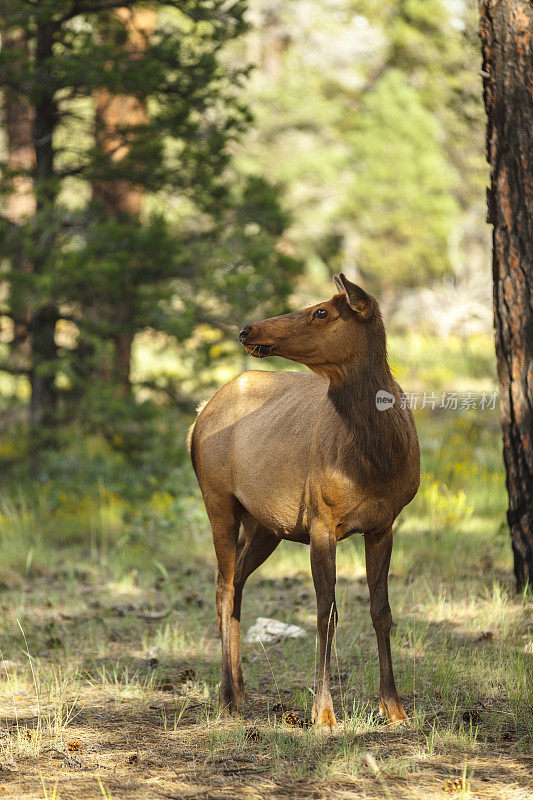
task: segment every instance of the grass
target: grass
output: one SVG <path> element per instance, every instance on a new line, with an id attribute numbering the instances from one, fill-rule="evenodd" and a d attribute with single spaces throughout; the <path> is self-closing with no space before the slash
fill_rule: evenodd
<path id="1" fill-rule="evenodd" d="M 171 464 L 155 485 L 119 463 L 121 481 L 105 470 L 94 480 L 44 478 L 39 485 L 5 483 L 0 496 L 0 644 L 0 793 L 17 798 L 301 797 L 432 798 L 452 789 L 458 798 L 533 798 L 533 612 L 531 596 L 514 594 L 510 547 L 505 522 L 506 499 L 497 412 L 445 412 L 417 411 L 423 458 L 422 490 L 397 522 L 390 583 L 391 603 L 396 624 L 391 641 L 399 691 L 411 719 L 410 727 L 390 728 L 377 715 L 379 673 L 375 639 L 370 620 L 362 540 L 356 536 L 338 546 L 338 594 L 339 624 L 333 661 L 333 692 L 339 727 L 332 736 L 284 724 L 279 704 L 309 720 L 315 682 L 315 614 L 308 548 L 285 542 L 247 584 L 243 606 L 243 633 L 261 615 L 301 625 L 309 635 L 263 647 L 242 641 L 243 666 L 250 699 L 240 719 L 221 719 L 217 704 L 220 658 L 214 601 L 215 563 L 208 525 L 192 471 L 186 463 Z M 414 353 L 422 369 L 426 356 Z M 185 425 L 174 434 L 183 438 Z"/>

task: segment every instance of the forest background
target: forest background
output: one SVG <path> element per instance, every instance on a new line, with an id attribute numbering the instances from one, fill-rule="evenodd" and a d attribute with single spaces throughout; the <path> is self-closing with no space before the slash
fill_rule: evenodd
<path id="1" fill-rule="evenodd" d="M 12 717 L 2 757 L 18 791 L 37 792 L 39 775 L 68 795 L 68 783 L 51 760 L 50 744 L 69 757 L 68 741 L 81 741 L 88 772 L 76 774 L 76 798 L 109 778 L 114 796 L 147 796 L 122 755 L 146 748 L 164 761 L 144 762 L 159 788 L 176 779 L 168 765 L 170 739 L 174 773 L 193 745 L 205 768 L 190 778 L 191 791 L 220 789 L 220 763 L 253 747 L 273 787 L 298 786 L 302 797 L 319 780 L 331 786 L 364 785 L 386 798 L 387 781 L 397 781 L 395 797 L 417 785 L 425 798 L 442 789 L 443 775 L 460 775 L 463 791 L 478 778 L 489 796 L 524 791 L 531 738 L 531 605 L 514 593 L 492 327 L 490 244 L 485 195 L 488 182 L 477 4 L 468 0 L 157 0 L 150 4 L 104 0 L 1 0 L 0 245 L 0 570 L 6 714 Z M 245 644 L 258 738 L 250 739 L 247 721 L 214 732 L 218 659 L 210 530 L 186 453 L 185 436 L 197 403 L 244 369 L 258 368 L 236 341 L 243 324 L 331 297 L 333 273 L 341 271 L 378 297 L 386 321 L 391 366 L 414 408 L 423 453 L 420 494 L 399 521 L 392 567 L 401 694 L 415 722 L 410 739 L 381 730 L 371 708 L 377 690 L 373 646 L 352 630 L 368 624 L 368 609 L 358 618 L 364 567 L 360 544 L 347 544 L 339 563 L 341 614 L 335 702 L 343 706 L 345 739 L 315 743 L 308 731 L 285 731 L 268 710 L 278 698 L 305 716 L 311 705 L 312 644 L 277 643 L 266 658 Z M 245 628 L 259 613 L 314 628 L 307 551 L 281 548 L 251 585 Z M 114 752 L 118 727 L 132 724 L 138 741 Z M 118 706 L 97 724 L 87 711 L 104 697 Z M 264 369 L 299 368 L 274 357 L 260 363 Z M 378 773 L 366 757 L 367 749 L 378 758 Z"/>

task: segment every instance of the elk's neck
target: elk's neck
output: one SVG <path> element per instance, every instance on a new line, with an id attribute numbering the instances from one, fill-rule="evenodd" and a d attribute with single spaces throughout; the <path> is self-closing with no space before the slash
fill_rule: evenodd
<path id="1" fill-rule="evenodd" d="M 370 472 L 378 478 L 389 479 L 404 462 L 409 444 L 409 436 L 408 425 L 405 413 L 401 408 L 401 396 L 385 358 L 382 364 L 354 365 L 343 366 L 342 371 L 330 380 L 328 396 L 347 429 L 347 439 L 346 443 L 350 458 L 360 459 Z M 384 402 L 379 402 L 379 397 L 384 398 Z"/>

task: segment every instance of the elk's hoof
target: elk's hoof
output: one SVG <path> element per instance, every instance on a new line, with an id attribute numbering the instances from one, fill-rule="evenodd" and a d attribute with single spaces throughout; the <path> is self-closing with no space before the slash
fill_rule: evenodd
<path id="1" fill-rule="evenodd" d="M 326 706 L 317 711 L 313 708 L 312 716 L 312 720 L 316 729 L 333 731 L 337 726 L 336 718 L 332 707 L 328 707 Z"/>
<path id="2" fill-rule="evenodd" d="M 379 706 L 380 714 L 386 718 L 390 724 L 408 723 L 409 719 L 399 699 L 395 698 L 385 699 L 381 698 Z"/>

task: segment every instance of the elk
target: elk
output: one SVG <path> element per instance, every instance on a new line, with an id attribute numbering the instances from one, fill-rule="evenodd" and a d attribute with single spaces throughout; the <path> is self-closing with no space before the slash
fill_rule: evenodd
<path id="1" fill-rule="evenodd" d="M 330 651 L 337 620 L 335 597 L 337 543 L 355 533 L 363 533 L 371 617 L 377 640 L 380 670 L 380 710 L 392 723 L 407 719 L 395 685 L 390 646 L 391 613 L 388 597 L 388 575 L 393 541 L 392 522 L 416 494 L 421 476 L 418 439 L 412 413 L 388 367 L 384 326 L 377 300 L 341 274 L 333 276 L 338 292 L 330 301 L 245 326 L 238 337 L 250 355 L 260 358 L 275 355 L 306 365 L 312 372 L 246 371 L 218 390 L 200 413 L 188 434 L 189 450 L 211 525 L 218 566 L 216 601 L 222 648 L 221 706 L 230 713 L 238 709 L 245 697 L 240 652 L 240 625 L 242 594 L 246 579 L 272 554 L 282 539 L 310 545 L 311 570 L 316 593 L 319 646 L 319 677 L 312 713 L 314 725 L 331 729 L 336 723 L 330 688 Z"/>

